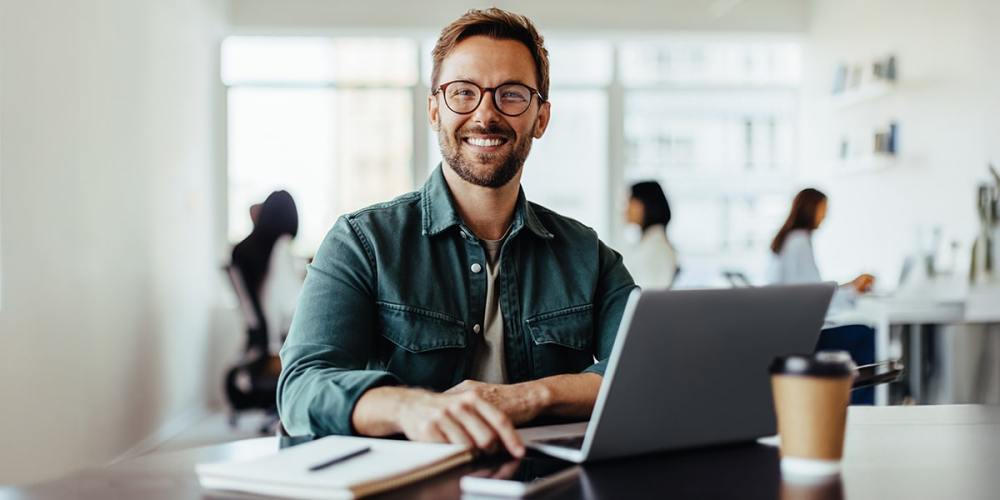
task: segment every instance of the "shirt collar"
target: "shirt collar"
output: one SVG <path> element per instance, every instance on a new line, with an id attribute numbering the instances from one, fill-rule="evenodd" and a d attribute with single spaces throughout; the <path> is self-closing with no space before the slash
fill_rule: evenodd
<path id="1" fill-rule="evenodd" d="M 440 163 L 425 183 L 422 189 L 422 234 L 429 236 L 435 236 L 454 226 L 465 227 L 455 207 L 455 202 L 444 178 L 443 167 Z M 527 202 L 522 187 L 519 191 L 514 218 L 510 231 L 511 236 L 515 234 L 524 226 L 539 237 L 545 239 L 550 239 L 555 236 L 542 224 L 530 203 Z"/>

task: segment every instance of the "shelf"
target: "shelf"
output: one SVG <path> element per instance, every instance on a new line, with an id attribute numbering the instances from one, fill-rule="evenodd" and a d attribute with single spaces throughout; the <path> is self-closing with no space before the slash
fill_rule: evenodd
<path id="1" fill-rule="evenodd" d="M 866 83 L 857 88 L 852 89 L 848 89 L 841 93 L 831 96 L 831 106 L 835 109 L 844 109 L 870 102 L 892 93 L 895 89 L 895 82 L 887 80 L 882 80 L 878 81 Z"/>
<path id="2" fill-rule="evenodd" d="M 872 154 L 845 160 L 839 160 L 834 163 L 831 170 L 835 175 L 855 175 L 859 174 L 880 172 L 895 166 L 899 160 L 898 156 L 887 154 Z"/>

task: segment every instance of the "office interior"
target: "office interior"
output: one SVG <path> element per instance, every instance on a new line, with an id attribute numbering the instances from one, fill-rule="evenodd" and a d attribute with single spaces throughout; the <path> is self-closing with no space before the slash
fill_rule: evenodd
<path id="1" fill-rule="evenodd" d="M 674 210 L 668 233 L 679 254 L 678 288 L 733 287 L 726 274 L 738 273 L 753 285 L 764 284 L 769 245 L 798 189 L 813 186 L 829 195 L 829 214 L 813 240 L 823 278 L 845 283 L 861 272 L 875 275 L 877 295 L 910 297 L 919 313 L 975 298 L 978 320 L 921 318 L 908 325 L 889 325 L 882 357 L 912 353 L 914 330 L 921 350 L 919 394 L 886 392 L 880 404 L 1000 404 L 1000 269 L 989 271 L 973 257 L 973 244 L 986 232 L 999 247 L 997 225 L 985 229 L 978 206 L 980 186 L 995 186 L 989 164 L 1000 165 L 1000 65 L 996 65 L 1000 3 L 990 0 L 708 0 L 550 1 L 256 0 L 0 0 L 0 430 L 0 484 L 30 484 L 149 453 L 207 419 L 228 415 L 222 380 L 247 341 L 239 302 L 222 268 L 252 225 L 247 209 L 278 188 L 296 197 L 301 225 L 292 250 L 301 260 L 310 257 L 338 215 L 416 189 L 441 159 L 425 115 L 431 49 L 438 30 L 469 8 L 500 7 L 525 14 L 537 23 L 551 49 L 553 117 L 549 132 L 534 145 L 522 182 L 528 198 L 586 223 L 614 248 L 626 248 L 637 236 L 623 220 L 630 183 L 659 180 Z"/>

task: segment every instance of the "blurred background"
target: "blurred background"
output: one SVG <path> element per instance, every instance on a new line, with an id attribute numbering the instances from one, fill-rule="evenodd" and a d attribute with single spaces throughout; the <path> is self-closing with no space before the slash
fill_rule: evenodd
<path id="1" fill-rule="evenodd" d="M 223 420 L 233 403 L 223 388 L 244 383 L 231 372 L 242 361 L 254 310 L 226 271 L 234 246 L 254 230 L 251 207 L 281 189 L 295 198 L 299 227 L 288 251 L 299 264 L 309 259 L 338 215 L 416 189 L 441 159 L 426 117 L 431 48 L 441 28 L 470 8 L 495 5 L 527 15 L 538 25 L 550 50 L 552 123 L 527 160 L 523 184 L 527 198 L 584 222 L 615 248 L 626 248 L 636 236 L 625 220 L 630 184 L 658 180 L 671 204 L 669 236 L 680 263 L 675 288 L 731 286 L 734 272 L 753 285 L 765 283 L 771 242 L 799 189 L 816 186 L 830 198 L 827 219 L 812 241 L 823 278 L 844 282 L 863 272 L 876 276 L 876 290 L 891 293 L 914 266 L 955 295 L 995 278 L 969 275 L 977 266 L 973 245 L 985 233 L 979 187 L 994 185 L 987 164 L 1000 162 L 1000 70 L 994 49 L 1000 45 L 1000 4 L 992 0 L 665 0 L 575 1 L 234 0 L 0 0 L 0 483 L 28 483 L 149 451 L 210 420 L 222 438 L 235 434 Z M 988 326 L 982 332 L 941 329 L 940 335 L 982 340 L 954 351 L 949 367 L 999 347 Z M 915 402 L 990 402 L 997 394 L 953 391 Z M 975 366 L 979 377 L 1000 377 L 995 356 Z M 1000 294 L 982 305 L 1000 311 Z"/>

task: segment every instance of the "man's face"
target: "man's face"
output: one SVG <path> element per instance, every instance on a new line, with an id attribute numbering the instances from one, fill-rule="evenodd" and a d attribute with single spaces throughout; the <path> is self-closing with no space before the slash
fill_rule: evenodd
<path id="1" fill-rule="evenodd" d="M 538 97 L 534 96 L 528 110 L 516 117 L 506 116 L 496 108 L 492 92 L 485 93 L 478 107 L 470 114 L 459 114 L 452 111 L 445 104 L 443 92 L 429 97 L 428 110 L 431 126 L 437 131 L 443 160 L 464 180 L 479 186 L 495 188 L 504 186 L 518 175 L 529 152 L 533 138 L 541 138 L 548 123 L 550 106 L 547 102 L 539 105 Z M 528 48 L 518 41 L 493 39 L 483 36 L 473 36 L 462 41 L 442 60 L 438 85 L 457 80 L 471 81 L 482 87 L 494 87 L 507 83 L 521 83 L 533 88 L 538 88 L 533 58 Z"/>

